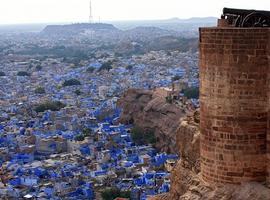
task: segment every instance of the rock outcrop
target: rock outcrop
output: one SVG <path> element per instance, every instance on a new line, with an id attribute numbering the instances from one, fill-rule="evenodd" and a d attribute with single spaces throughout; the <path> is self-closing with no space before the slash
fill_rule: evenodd
<path id="1" fill-rule="evenodd" d="M 161 150 L 170 151 L 179 154 L 181 159 L 179 160 L 171 173 L 171 187 L 170 192 L 149 198 L 151 200 L 266 200 L 270 199 L 270 189 L 260 183 L 252 182 L 239 185 L 226 185 L 222 184 L 210 185 L 204 182 L 200 177 L 200 145 L 199 116 L 198 110 L 191 114 L 186 114 L 185 111 L 174 104 L 167 103 L 165 97 L 157 91 L 140 90 L 132 89 L 126 92 L 123 97 L 119 100 L 118 105 L 123 111 L 120 122 L 127 123 L 131 122 L 145 129 L 154 129 L 157 138 L 159 138 L 157 145 Z"/>
<path id="2" fill-rule="evenodd" d="M 204 182 L 200 177 L 200 152 L 199 148 L 200 144 L 200 136 L 197 111 L 193 117 L 187 117 L 181 120 L 180 126 L 176 133 L 177 142 L 176 142 L 181 158 L 176 165 L 171 175 L 171 188 L 169 193 L 162 194 L 157 196 L 151 197 L 150 200 L 263 200 L 270 199 L 270 189 L 263 185 L 259 183 L 254 182 L 248 183 L 244 183 L 240 185 L 226 185 L 222 184 L 210 185 Z"/>
<path id="3" fill-rule="evenodd" d="M 157 143 L 156 147 L 163 151 L 176 153 L 176 131 L 178 128 L 180 123 L 180 119 L 185 115 L 184 110 L 178 107 L 174 104 L 167 103 L 165 95 L 156 90 L 152 91 L 148 90 L 130 89 L 120 98 L 118 102 L 118 106 L 123 109 L 123 111 L 120 120 L 123 123 L 133 123 L 137 126 L 146 130 L 153 130 L 155 133 L 157 139 Z"/>

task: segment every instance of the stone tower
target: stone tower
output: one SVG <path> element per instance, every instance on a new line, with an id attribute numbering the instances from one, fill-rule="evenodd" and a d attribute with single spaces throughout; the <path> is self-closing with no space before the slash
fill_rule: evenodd
<path id="1" fill-rule="evenodd" d="M 267 157 L 267 152 L 270 152 L 270 71 L 270 28 L 260 27 L 255 28 L 249 27 L 240 27 L 230 26 L 225 19 L 219 21 L 219 26 L 211 28 L 200 28 L 200 115 L 201 145 L 200 149 L 201 153 L 201 165 L 202 179 L 210 183 L 227 183 L 238 184 L 249 181 L 266 181 L 270 167 Z"/>

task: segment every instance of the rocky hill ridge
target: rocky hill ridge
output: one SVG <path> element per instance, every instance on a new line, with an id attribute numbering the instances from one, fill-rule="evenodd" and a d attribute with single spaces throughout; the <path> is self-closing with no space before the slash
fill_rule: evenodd
<path id="1" fill-rule="evenodd" d="M 58 25 L 49 25 L 45 27 L 41 33 L 46 34 L 59 34 L 63 35 L 70 34 L 77 34 L 88 30 L 97 31 L 121 31 L 118 29 L 110 24 L 96 23 L 92 24 L 88 23 L 80 23 L 76 24 Z"/>

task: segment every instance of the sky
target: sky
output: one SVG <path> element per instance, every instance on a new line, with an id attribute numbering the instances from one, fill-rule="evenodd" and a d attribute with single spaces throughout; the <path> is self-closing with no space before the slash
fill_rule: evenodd
<path id="1" fill-rule="evenodd" d="M 111 21 L 136 20 L 168 19 L 177 17 L 182 19 L 194 17 L 210 17 L 208 16 L 220 17 L 223 7 L 230 7 L 246 9 L 251 9 L 270 10 L 270 0 L 92 0 L 92 10 L 94 21 L 98 22 Z M 40 23 L 47 23 L 68 22 L 72 23 L 83 22 L 88 22 L 90 10 L 90 0 L 0 0 L 0 24 L 17 24 Z"/>

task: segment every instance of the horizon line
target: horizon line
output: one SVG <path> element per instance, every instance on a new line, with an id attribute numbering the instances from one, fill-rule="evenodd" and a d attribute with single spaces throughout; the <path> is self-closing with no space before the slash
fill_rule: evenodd
<path id="1" fill-rule="evenodd" d="M 183 18 L 175 17 L 160 19 L 137 19 L 117 20 L 96 20 L 92 23 L 113 23 L 130 22 L 145 22 L 158 21 L 162 21 L 177 20 L 183 20 L 197 19 L 210 18 L 214 18 L 218 19 L 218 17 L 212 16 L 209 16 L 205 17 L 197 17 Z M 40 25 L 57 24 L 69 24 L 86 23 L 90 23 L 87 21 L 83 21 L 83 20 L 81 21 L 73 22 L 69 21 L 55 22 L 31 22 L 13 23 L 0 23 L 0 26 L 10 26 L 27 25 Z"/>

